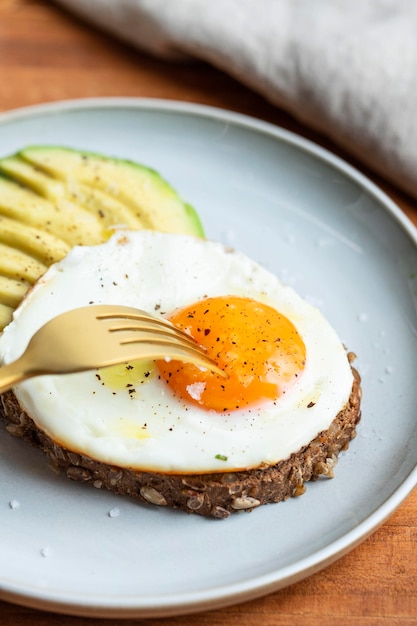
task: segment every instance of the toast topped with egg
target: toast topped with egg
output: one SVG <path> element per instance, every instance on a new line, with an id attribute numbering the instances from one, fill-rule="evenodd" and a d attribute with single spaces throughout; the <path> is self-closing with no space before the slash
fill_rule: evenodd
<path id="1" fill-rule="evenodd" d="M 332 476 L 339 452 L 347 448 L 360 418 L 360 379 L 352 364 L 352 359 L 322 314 L 279 281 L 275 276 L 239 252 L 193 236 L 144 230 L 116 232 L 104 245 L 76 247 L 61 261 L 54 264 L 29 292 L 0 338 L 0 355 L 5 364 L 16 359 L 35 330 L 52 317 L 71 308 L 101 303 L 133 306 L 166 317 L 193 337 L 228 375 L 227 380 L 189 364 L 174 361 L 134 362 L 110 368 L 66 376 L 45 376 L 27 381 L 2 396 L 3 418 L 10 433 L 31 441 L 45 452 L 54 467 L 67 473 L 67 477 L 134 497 L 140 501 L 222 519 L 234 511 L 247 510 L 303 493 L 305 483 L 322 475 Z"/>

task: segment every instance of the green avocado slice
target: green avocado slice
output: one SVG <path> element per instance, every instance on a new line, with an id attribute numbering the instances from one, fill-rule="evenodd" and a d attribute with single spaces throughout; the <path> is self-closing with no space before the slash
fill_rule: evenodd
<path id="1" fill-rule="evenodd" d="M 77 245 L 92 245 L 100 243 L 108 239 L 108 234 L 96 217 L 81 207 L 69 202 L 53 202 L 44 198 L 27 187 L 13 180 L 0 176 L 0 215 L 14 220 L 15 230 L 23 230 L 23 226 L 30 226 L 52 235 L 72 246 Z"/>
<path id="2" fill-rule="evenodd" d="M 175 232 L 204 237 L 204 231 L 198 215 L 192 206 L 182 200 L 175 190 L 154 170 L 134 162 L 127 160 L 112 158 L 89 152 L 60 147 L 38 146 L 26 148 L 19 152 L 18 156 L 48 175 L 53 181 L 60 180 L 70 187 L 75 184 L 85 186 L 92 190 L 100 191 L 129 208 L 132 214 L 143 223 L 143 227 L 166 232 Z"/>
<path id="3" fill-rule="evenodd" d="M 55 179 L 44 173 L 35 166 L 25 161 L 18 156 L 14 156 L 0 160 L 0 171 L 31 190 L 43 198 L 53 203 L 58 207 L 67 207 L 72 205 L 94 214 L 94 220 L 106 228 L 114 228 L 120 226 L 135 229 L 141 229 L 147 226 L 144 221 L 138 218 L 128 207 L 99 190 L 94 189 L 80 183 L 76 179 L 66 182 Z"/>
<path id="4" fill-rule="evenodd" d="M 50 146 L 36 146 L 27 148 L 14 155 L 0 159 L 0 331 L 11 320 L 12 314 L 30 286 L 40 277 L 51 263 L 58 261 L 75 245 L 94 245 L 105 242 L 118 228 L 140 229 L 144 228 L 203 237 L 204 231 L 198 215 L 156 171 L 132 162 L 67 148 Z"/>

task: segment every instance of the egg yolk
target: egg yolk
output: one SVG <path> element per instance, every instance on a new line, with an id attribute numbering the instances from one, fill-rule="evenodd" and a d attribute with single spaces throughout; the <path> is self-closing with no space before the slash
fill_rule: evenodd
<path id="1" fill-rule="evenodd" d="M 292 322 L 273 308 L 249 298 L 233 296 L 223 296 L 205 299 L 193 305 L 177 310 L 167 317 L 170 321 L 193 337 L 197 343 L 204 347 L 206 352 L 229 377 L 225 378 L 191 364 L 173 360 L 157 362 L 161 376 L 171 388 L 176 395 L 205 409 L 221 412 L 235 410 L 279 398 L 297 378 L 305 367 L 306 351 L 304 343 Z"/>

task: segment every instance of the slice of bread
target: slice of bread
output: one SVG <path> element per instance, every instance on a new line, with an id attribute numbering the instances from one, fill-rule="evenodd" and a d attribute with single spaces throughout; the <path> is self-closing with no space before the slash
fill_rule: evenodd
<path id="1" fill-rule="evenodd" d="M 329 429 L 318 434 L 309 444 L 276 465 L 243 471 L 202 474 L 167 474 L 137 471 L 109 465 L 61 447 L 36 426 L 32 419 L 21 408 L 12 390 L 3 394 L 0 409 L 0 416 L 4 421 L 8 432 L 33 444 L 42 450 L 48 457 L 53 469 L 65 472 L 70 479 L 87 483 L 97 488 L 105 488 L 117 493 L 130 496 L 142 502 L 181 509 L 186 512 L 223 519 L 236 511 L 251 510 L 263 504 L 279 502 L 304 493 L 305 489 L 304 483 L 322 476 L 331 477 L 340 451 L 346 450 L 351 439 L 355 437 L 357 424 L 361 416 L 360 406 L 361 398 L 360 376 L 352 366 L 354 381 L 348 403 L 332 422 Z M 348 354 L 351 363 L 355 356 Z"/>

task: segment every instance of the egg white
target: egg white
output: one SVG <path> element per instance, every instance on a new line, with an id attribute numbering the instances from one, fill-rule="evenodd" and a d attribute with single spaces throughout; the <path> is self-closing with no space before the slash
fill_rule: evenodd
<path id="1" fill-rule="evenodd" d="M 15 313 L 14 319 L 0 338 L 0 358 L 8 364 L 22 353 L 30 338 L 39 327 L 57 314 L 76 307 L 92 304 L 120 304 L 137 307 L 159 315 L 208 297 L 234 294 L 253 298 L 274 307 L 294 323 L 306 346 L 306 369 L 286 394 L 275 402 L 267 402 L 258 407 L 221 414 L 199 408 L 176 398 L 170 389 L 156 376 L 139 380 L 133 391 L 104 384 L 97 371 L 69 375 L 36 377 L 17 386 L 14 391 L 22 407 L 45 432 L 60 445 L 106 463 L 143 470 L 182 473 L 200 473 L 253 468 L 264 464 L 273 465 L 310 442 L 320 432 L 326 429 L 347 402 L 352 388 L 353 378 L 344 347 L 322 314 L 269 272 L 241 253 L 227 249 L 220 244 L 186 236 L 146 231 L 134 232 L 126 231 L 114 235 L 106 244 L 90 247 L 76 247 L 60 262 L 52 266 L 31 291 Z"/>

